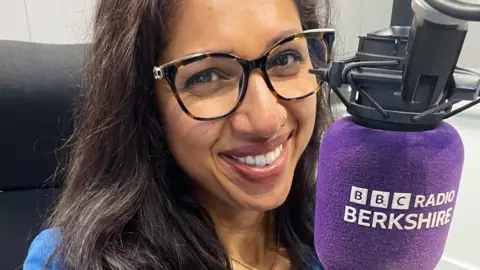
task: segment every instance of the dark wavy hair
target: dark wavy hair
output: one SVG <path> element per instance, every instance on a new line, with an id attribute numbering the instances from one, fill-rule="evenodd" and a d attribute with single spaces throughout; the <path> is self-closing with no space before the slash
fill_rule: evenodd
<path id="1" fill-rule="evenodd" d="M 168 150 L 163 126 L 157 115 L 156 105 L 152 96 L 154 85 L 152 69 L 156 60 L 169 41 L 169 34 L 176 12 L 180 7 L 177 0 L 99 0 L 94 25 L 94 35 L 87 66 L 87 82 L 77 111 L 74 132 L 70 140 L 71 149 L 64 168 L 65 179 L 63 193 L 47 225 L 61 229 L 62 240 L 52 257 L 60 254 L 66 269 L 232 269 L 227 254 L 216 232 L 213 221 L 207 213 L 197 202 L 192 193 L 182 170 L 174 161 Z M 321 137 L 331 121 L 331 113 L 328 101 L 328 91 L 319 92 L 316 121 L 314 133 L 295 170 L 293 185 L 285 203 L 273 211 L 274 218 L 281 243 L 287 247 L 290 260 L 294 269 L 309 268 L 315 259 L 313 229 L 311 216 L 314 209 L 315 181 L 318 152 Z M 308 29 L 329 26 L 330 5 L 328 0 L 296 0 L 303 28 Z"/>

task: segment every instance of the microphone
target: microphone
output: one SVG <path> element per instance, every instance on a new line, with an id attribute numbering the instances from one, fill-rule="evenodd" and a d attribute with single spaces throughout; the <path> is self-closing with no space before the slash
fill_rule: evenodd
<path id="1" fill-rule="evenodd" d="M 355 57 L 341 61 L 332 61 L 328 67 L 309 70 L 327 83 L 345 106 L 350 116 L 337 120 L 328 130 L 321 144 L 318 167 L 315 218 L 315 247 L 319 260 L 326 270 L 404 270 L 430 270 L 436 267 L 441 258 L 454 212 L 463 165 L 464 155 L 463 143 L 457 131 L 444 120 L 480 103 L 480 74 L 456 66 L 468 28 L 468 22 L 451 16 L 456 13 L 460 17 L 467 8 L 463 7 L 445 14 L 434 6 L 447 0 L 395 0 L 393 9 L 391 27 L 362 37 Z M 337 88 L 349 84 L 351 97 L 345 98 Z M 454 110 L 453 106 L 461 101 L 471 101 L 466 105 Z"/>

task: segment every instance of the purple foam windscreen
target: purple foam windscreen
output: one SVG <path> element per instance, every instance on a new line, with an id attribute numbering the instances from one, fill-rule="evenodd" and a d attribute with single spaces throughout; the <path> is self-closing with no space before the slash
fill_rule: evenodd
<path id="1" fill-rule="evenodd" d="M 346 117 L 334 123 L 329 129 L 322 143 L 319 160 L 315 220 L 315 247 L 319 259 L 326 270 L 433 270 L 441 258 L 454 213 L 464 156 L 463 144 L 457 131 L 447 123 L 443 123 L 435 129 L 427 131 L 388 131 L 363 127 L 353 122 L 353 117 Z"/>

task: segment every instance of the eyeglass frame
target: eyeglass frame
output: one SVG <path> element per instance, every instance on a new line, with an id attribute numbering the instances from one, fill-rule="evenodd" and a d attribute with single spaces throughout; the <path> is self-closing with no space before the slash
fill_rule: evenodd
<path id="1" fill-rule="evenodd" d="M 327 51 L 325 56 L 326 64 L 331 61 L 333 45 L 335 38 L 335 30 L 331 28 L 318 28 L 303 31 L 286 37 L 277 42 L 263 54 L 257 58 L 253 59 L 244 59 L 233 54 L 221 52 L 214 52 L 198 53 L 186 56 L 169 62 L 162 65 L 153 67 L 154 80 L 158 80 L 165 79 L 174 94 L 177 102 L 181 108 L 190 118 L 201 121 L 208 121 L 220 119 L 228 116 L 235 112 L 241 105 L 245 97 L 248 87 L 248 79 L 254 70 L 258 69 L 271 93 L 278 99 L 288 101 L 303 99 L 317 93 L 321 88 L 324 82 L 320 81 L 315 89 L 309 93 L 299 97 L 291 98 L 285 98 L 276 91 L 271 82 L 267 72 L 267 61 L 270 54 L 272 52 L 281 45 L 296 39 L 305 38 L 312 36 L 319 38 L 325 42 Z M 237 103 L 231 110 L 224 114 L 214 117 L 199 117 L 192 114 L 185 106 L 181 99 L 175 83 L 176 76 L 179 69 L 191 63 L 205 59 L 210 57 L 221 57 L 236 60 L 242 66 L 243 74 L 239 87 L 239 95 Z"/>

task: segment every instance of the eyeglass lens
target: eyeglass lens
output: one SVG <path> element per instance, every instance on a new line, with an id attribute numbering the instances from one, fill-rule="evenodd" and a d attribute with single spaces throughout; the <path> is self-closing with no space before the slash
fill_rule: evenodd
<path id="1" fill-rule="evenodd" d="M 202 59 L 180 67 L 177 71 L 175 82 L 176 89 L 182 103 L 193 116 L 204 118 L 212 118 L 221 116 L 231 111 L 239 101 L 244 77 L 242 65 L 236 60 L 228 57 L 215 56 Z M 289 99 L 300 98 L 317 90 L 319 83 L 315 75 L 308 73 L 309 69 L 327 65 L 328 49 L 326 43 L 320 37 L 301 37 L 280 45 L 271 51 L 268 57 L 266 67 L 267 75 L 275 91 L 284 98 Z"/>

